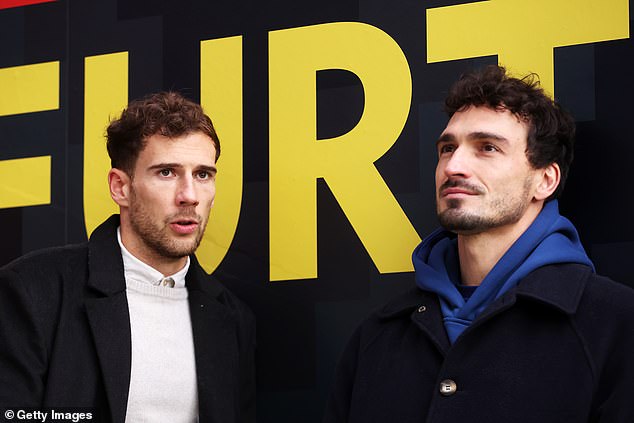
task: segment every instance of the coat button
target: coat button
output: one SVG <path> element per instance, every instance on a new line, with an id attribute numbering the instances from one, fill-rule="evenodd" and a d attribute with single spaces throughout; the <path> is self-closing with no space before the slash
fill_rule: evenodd
<path id="1" fill-rule="evenodd" d="M 419 307 L 418 307 L 417 311 L 418 313 L 422 313 L 426 311 L 426 306 L 422 305 Z"/>
<path id="2" fill-rule="evenodd" d="M 456 393 L 457 389 L 457 385 L 454 381 L 450 379 L 445 379 L 447 380 L 443 380 L 440 384 L 440 388 L 439 390 L 442 395 L 446 396 L 450 396 Z"/>

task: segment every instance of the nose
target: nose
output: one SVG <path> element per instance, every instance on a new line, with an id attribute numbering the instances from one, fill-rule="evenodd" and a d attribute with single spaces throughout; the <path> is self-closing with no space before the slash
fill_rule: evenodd
<path id="1" fill-rule="evenodd" d="M 199 202 L 197 193 L 193 177 L 189 176 L 181 179 L 178 188 L 176 199 L 178 206 L 196 206 Z"/>
<path id="2" fill-rule="evenodd" d="M 456 148 L 451 154 L 451 155 L 444 160 L 444 165 L 443 171 L 447 178 L 456 177 L 468 178 L 470 175 L 468 154 L 468 150 L 465 148 Z"/>

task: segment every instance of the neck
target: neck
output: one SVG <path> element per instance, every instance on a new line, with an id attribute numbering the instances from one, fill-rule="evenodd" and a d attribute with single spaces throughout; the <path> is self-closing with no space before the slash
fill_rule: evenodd
<path id="1" fill-rule="evenodd" d="M 157 254 L 153 249 L 135 237 L 130 236 L 129 231 L 124 229 L 123 221 L 121 227 L 121 242 L 128 251 L 128 252 L 141 261 L 155 269 L 165 276 L 173 275 L 183 268 L 187 262 L 187 256 L 173 258 Z"/>
<path id="2" fill-rule="evenodd" d="M 458 249 L 462 283 L 466 285 L 480 285 L 483 280 L 500 259 L 513 244 L 528 228 L 539 214 L 542 208 L 540 203 L 537 207 L 530 206 L 518 222 L 474 234 L 458 234 Z"/>
<path id="3" fill-rule="evenodd" d="M 158 257 L 152 257 L 148 255 L 141 256 L 134 252 L 128 249 L 135 257 L 157 270 L 165 276 L 173 275 L 182 269 L 186 265 L 187 261 L 187 257 L 172 258 Z"/>

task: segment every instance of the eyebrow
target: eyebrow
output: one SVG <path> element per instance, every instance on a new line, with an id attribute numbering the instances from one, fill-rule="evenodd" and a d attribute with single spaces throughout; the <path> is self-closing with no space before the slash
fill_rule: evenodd
<path id="1" fill-rule="evenodd" d="M 451 142 L 452 142 L 456 140 L 456 138 L 453 134 L 449 133 L 443 133 L 436 142 L 436 145 L 438 145 L 442 143 Z"/>
<path id="2" fill-rule="evenodd" d="M 149 167 L 148 170 L 156 170 L 168 168 L 183 168 L 183 165 L 179 163 L 159 163 Z M 217 173 L 217 168 L 214 166 L 202 165 L 196 166 L 196 170 L 204 170 L 213 174 Z"/>
<path id="3" fill-rule="evenodd" d="M 509 142 L 507 138 L 495 133 L 483 131 L 476 131 L 468 134 L 466 139 L 473 140 L 494 140 L 505 143 Z M 436 145 L 443 143 L 456 141 L 456 136 L 451 133 L 443 133 L 439 138 L 436 143 Z"/>

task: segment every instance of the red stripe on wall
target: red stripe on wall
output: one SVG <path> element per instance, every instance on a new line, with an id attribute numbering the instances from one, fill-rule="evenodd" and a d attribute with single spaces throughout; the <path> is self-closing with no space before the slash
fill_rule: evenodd
<path id="1" fill-rule="evenodd" d="M 51 2 L 57 0 L 0 0 L 0 9 L 5 9 L 19 7 L 36 4 L 43 3 Z"/>

